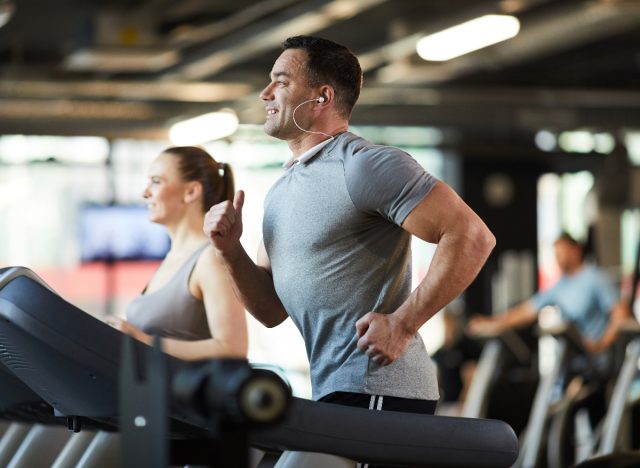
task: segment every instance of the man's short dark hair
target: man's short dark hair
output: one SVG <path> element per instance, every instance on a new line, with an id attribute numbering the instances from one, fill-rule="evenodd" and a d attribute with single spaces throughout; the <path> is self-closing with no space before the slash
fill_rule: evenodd
<path id="1" fill-rule="evenodd" d="M 302 49 L 307 53 L 306 72 L 309 86 L 314 87 L 327 84 L 333 87 L 336 92 L 336 101 L 337 107 L 344 117 L 349 118 L 359 96 L 362 85 L 362 70 L 358 60 L 351 50 L 344 46 L 323 38 L 308 36 L 295 36 L 284 40 L 283 49 Z"/>
<path id="2" fill-rule="evenodd" d="M 572 246 L 579 249 L 581 253 L 583 260 L 585 256 L 585 246 L 579 241 L 568 233 L 563 231 L 557 238 L 554 244 L 561 242 L 563 242 Z"/>

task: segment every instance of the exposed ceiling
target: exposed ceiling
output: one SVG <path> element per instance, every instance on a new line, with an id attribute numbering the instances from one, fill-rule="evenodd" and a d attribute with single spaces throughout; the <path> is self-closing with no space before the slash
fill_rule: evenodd
<path id="1" fill-rule="evenodd" d="M 582 128 L 617 131 L 621 128 L 640 128 L 640 0 L 233 0 L 181 0 L 0 0 L 0 11 L 15 10 L 9 22 L 0 29 L 0 134 L 104 135 L 111 137 L 164 137 L 172 121 L 227 107 L 235 109 L 242 123 L 261 123 L 265 113 L 258 97 L 283 40 L 290 35 L 316 34 L 347 45 L 358 55 L 365 71 L 365 87 L 351 123 L 358 124 L 435 125 L 449 130 L 465 141 L 517 143 L 542 127 L 559 130 Z M 447 62 L 425 62 L 415 52 L 416 41 L 421 36 L 487 13 L 510 13 L 521 20 L 520 34 L 512 39 Z"/>

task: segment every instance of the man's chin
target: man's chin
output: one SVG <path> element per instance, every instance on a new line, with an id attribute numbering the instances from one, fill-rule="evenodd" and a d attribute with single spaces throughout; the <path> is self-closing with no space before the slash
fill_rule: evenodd
<path id="1" fill-rule="evenodd" d="M 268 124 L 268 122 L 264 124 L 263 128 L 265 133 L 270 136 L 275 137 L 273 138 L 283 139 L 281 132 L 279 127 L 276 127 Z"/>

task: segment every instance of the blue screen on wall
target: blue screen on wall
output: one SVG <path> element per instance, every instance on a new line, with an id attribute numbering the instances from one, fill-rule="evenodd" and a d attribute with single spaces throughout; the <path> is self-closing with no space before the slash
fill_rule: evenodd
<path id="1" fill-rule="evenodd" d="M 80 212 L 79 219 L 81 258 L 83 262 L 101 260 L 129 260 L 162 259 L 168 251 L 170 246 L 170 240 L 165 228 L 148 220 L 146 206 L 140 205 L 92 205 L 83 206 Z"/>

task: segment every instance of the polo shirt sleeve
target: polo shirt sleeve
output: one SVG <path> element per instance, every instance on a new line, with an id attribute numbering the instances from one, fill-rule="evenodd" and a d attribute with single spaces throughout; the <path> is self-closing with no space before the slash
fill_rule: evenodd
<path id="1" fill-rule="evenodd" d="M 606 312 L 610 312 L 610 311 L 618 299 L 618 294 L 615 288 L 609 278 L 604 272 L 597 270 L 596 273 L 596 283 L 594 286 L 594 290 L 600 309 Z"/>
<path id="2" fill-rule="evenodd" d="M 405 152 L 397 148 L 385 146 L 371 146 L 352 155 L 345 163 L 345 177 L 348 191 L 354 205 L 361 211 L 379 215 L 400 226 L 408 215 L 433 188 L 439 180 L 426 171 L 415 159 Z"/>
<path id="3" fill-rule="evenodd" d="M 544 307 L 551 305 L 556 305 L 556 295 L 558 290 L 560 286 L 560 281 L 553 286 L 543 291 L 538 292 L 533 295 L 531 299 L 531 304 L 532 302 L 534 308 L 538 311 Z"/>

